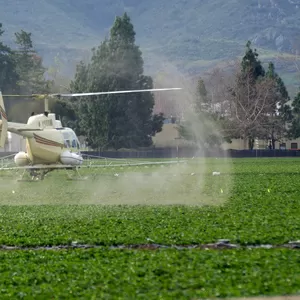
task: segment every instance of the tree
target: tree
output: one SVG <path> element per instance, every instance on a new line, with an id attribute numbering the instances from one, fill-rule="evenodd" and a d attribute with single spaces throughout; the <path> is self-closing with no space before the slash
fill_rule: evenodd
<path id="1" fill-rule="evenodd" d="M 259 56 L 256 50 L 257 49 L 252 50 L 250 41 L 249 40 L 246 44 L 246 50 L 244 55 L 242 59 L 241 65 L 243 73 L 247 74 L 251 73 L 251 78 L 255 81 L 261 77 L 264 77 L 265 73 L 265 71 L 258 57 Z"/>
<path id="2" fill-rule="evenodd" d="M 79 125 L 75 108 L 68 100 L 64 100 L 56 99 L 52 100 L 52 98 L 49 104 L 49 106 L 50 110 L 55 113 L 58 118 L 60 118 L 61 121 L 64 127 L 70 127 L 74 130 L 80 133 L 79 129 Z"/>
<path id="3" fill-rule="evenodd" d="M 292 118 L 291 125 L 289 129 L 289 137 L 295 139 L 300 137 L 300 93 L 299 91 L 293 100 L 292 105 Z"/>
<path id="4" fill-rule="evenodd" d="M 31 37 L 31 33 L 22 30 L 15 34 L 16 39 L 15 41 L 18 48 L 15 52 L 15 58 L 17 65 L 17 72 L 19 76 L 18 85 L 23 93 L 45 93 L 49 92 L 50 86 L 51 83 L 45 79 L 44 75 L 47 69 L 43 65 L 42 58 L 38 55 L 34 49 Z"/>
<path id="5" fill-rule="evenodd" d="M 84 99 L 76 100 L 77 102 L 81 128 L 85 135 L 90 146 L 96 148 L 105 146 L 117 149 L 123 148 L 133 148 L 145 146 L 150 146 L 152 143 L 152 136 L 161 129 L 162 123 L 159 116 L 153 116 L 154 99 L 152 93 L 146 92 L 144 93 L 124 94 L 89 97 L 91 99 Z M 104 40 L 97 49 L 93 49 L 91 61 L 88 65 L 81 62 L 78 66 L 74 80 L 71 84 L 71 90 L 75 92 L 90 91 L 106 91 L 140 89 L 149 89 L 153 87 L 153 82 L 151 77 L 143 75 L 143 63 L 142 54 L 139 48 L 135 43 L 135 32 L 129 16 L 125 13 L 122 17 L 117 17 L 110 31 L 110 37 Z"/>
<path id="6" fill-rule="evenodd" d="M 228 66 L 227 70 L 214 69 L 207 79 L 205 84 L 201 78 L 197 81 L 195 103 L 194 108 L 196 117 L 187 121 L 179 129 L 181 136 L 191 140 L 201 140 L 201 144 L 208 144 L 209 146 L 218 145 L 224 141 L 229 141 L 234 138 L 244 138 L 244 148 L 254 149 L 254 138 L 271 139 L 273 148 L 275 148 L 275 142 L 287 137 L 288 125 L 291 121 L 291 110 L 288 104 L 289 96 L 283 81 L 276 72 L 273 62 L 270 63 L 266 72 L 258 58 L 258 52 L 251 50 L 251 42 L 246 43 L 246 50 L 242 60 L 237 62 L 234 66 Z M 201 124 L 201 130 L 195 130 L 195 123 Z"/>
<path id="7" fill-rule="evenodd" d="M 45 79 L 45 75 L 46 69 L 43 65 L 42 58 L 38 55 L 34 49 L 31 37 L 31 33 L 22 30 L 19 32 L 15 33 L 15 42 L 18 48 L 13 53 L 14 60 L 16 63 L 16 72 L 18 76 L 18 80 L 16 83 L 16 91 L 21 94 L 44 93 L 50 92 L 52 83 Z M 21 97 L 16 98 L 12 98 L 10 107 L 8 109 L 11 119 L 17 121 L 22 122 L 26 122 L 32 111 L 39 111 L 43 110 L 43 103 L 36 101 L 31 98 Z"/>
<path id="8" fill-rule="evenodd" d="M 90 147 L 94 148 L 94 149 L 106 147 L 109 143 L 108 134 L 108 112 L 109 100 L 108 96 L 90 96 L 92 97 L 81 99 L 73 99 L 72 103 L 75 107 L 79 122 L 79 130 L 83 132 Z M 110 82 L 110 78 L 106 78 L 109 74 L 108 69 L 110 63 L 109 58 L 108 40 L 104 40 L 97 49 L 92 49 L 92 56 L 91 61 L 88 65 L 81 61 L 77 66 L 74 80 L 70 83 L 70 89 L 74 92 L 81 92 L 85 91 L 96 92 L 106 91 L 110 90 L 109 86 Z M 77 128 L 76 132 L 79 136 L 79 133 Z"/>
<path id="9" fill-rule="evenodd" d="M 276 107 L 274 107 L 274 79 L 266 77 L 256 81 L 254 80 L 253 76 L 256 76 L 249 70 L 247 74 L 242 70 L 238 70 L 234 77 L 233 83 L 228 87 L 228 91 L 225 96 L 225 97 L 229 104 L 229 117 L 232 122 L 232 134 L 237 135 L 239 134 L 244 140 L 244 145 L 245 147 L 248 140 L 249 149 L 253 149 L 255 137 L 261 137 L 264 133 L 264 127 L 269 117 L 270 113 L 272 113 Z"/>
<path id="10" fill-rule="evenodd" d="M 195 95 L 194 99 L 193 108 L 188 117 L 183 123 L 179 125 L 178 130 L 180 137 L 193 142 L 203 148 L 219 147 L 224 141 L 230 142 L 226 133 L 223 129 L 226 127 L 227 120 L 222 114 L 222 112 L 216 108 L 215 104 L 213 101 L 212 97 L 209 97 L 204 80 L 201 77 L 197 82 Z"/>
<path id="11" fill-rule="evenodd" d="M 4 43 L 0 41 L 0 86 L 2 93 L 9 93 L 15 91 L 16 83 L 18 79 L 18 75 L 16 69 L 16 62 L 14 58 L 12 49 L 9 47 L 3 44 Z M 2 34 L 3 36 L 4 30 L 2 28 L 2 23 L 0 23 L 0 39 L 1 39 Z"/>
<path id="12" fill-rule="evenodd" d="M 288 105 L 289 97 L 283 81 L 275 71 L 274 63 L 269 63 L 267 72 L 263 72 L 259 76 L 252 70 L 255 68 L 244 68 L 242 63 L 242 67 L 237 66 L 236 70 L 232 77 L 232 81 L 227 87 L 227 91 L 225 94 L 227 105 L 228 118 L 232 121 L 232 133 L 235 137 L 239 134 L 244 140 L 244 146 L 248 145 L 249 149 L 253 149 L 255 137 L 271 140 L 273 150 L 276 142 L 287 136 L 287 125 L 291 118 L 291 112 Z"/>
<path id="13" fill-rule="evenodd" d="M 276 141 L 286 136 L 287 130 L 286 124 L 291 121 L 291 113 L 288 105 L 289 97 L 283 81 L 275 71 L 273 63 L 270 63 L 266 73 L 258 58 L 258 52 L 252 50 L 249 41 L 246 46 L 246 50 L 242 60 L 237 62 L 234 66 L 228 66 L 227 71 L 216 69 L 210 74 L 206 81 L 209 84 L 205 85 L 203 79 L 199 79 L 196 87 L 197 93 L 195 107 L 198 117 L 198 122 L 202 122 L 203 131 L 201 134 L 201 138 L 208 141 L 210 146 L 214 143 L 219 144 L 223 141 L 229 141 L 234 138 L 244 138 L 244 148 L 253 149 L 255 138 L 271 139 L 274 148 Z M 182 136 L 191 139 L 195 139 L 195 134 L 190 135 L 187 131 L 187 123 L 180 128 Z M 193 123 L 188 126 L 192 127 Z"/>
<path id="14" fill-rule="evenodd" d="M 57 92 L 62 93 L 66 92 L 66 88 L 69 92 L 70 78 L 62 74 L 63 64 L 63 63 L 59 56 L 59 52 L 54 58 L 53 63 L 48 67 L 46 71 L 46 75 L 49 79 L 51 83 L 51 89 L 56 91 Z"/>
<path id="15" fill-rule="evenodd" d="M 251 42 L 246 43 L 246 50 L 240 66 L 232 77 L 233 81 L 228 87 L 228 92 L 226 92 L 226 100 L 229 104 L 230 118 L 234 124 L 232 132 L 236 135 L 239 132 L 244 139 L 246 147 L 247 139 L 249 148 L 253 150 L 255 137 L 271 139 L 272 143 L 272 148 L 275 148 L 275 142 L 285 137 L 287 132 L 287 128 L 286 124 L 291 120 L 291 114 L 288 104 L 289 98 L 288 93 L 282 80 L 275 71 L 274 63 L 270 62 L 266 73 L 258 58 L 258 52 L 251 50 Z"/>
<path id="16" fill-rule="evenodd" d="M 290 106 L 287 104 L 290 99 L 286 88 L 283 81 L 280 77 L 275 71 L 274 63 L 270 62 L 266 73 L 266 77 L 273 80 L 273 88 L 272 92 L 273 102 L 273 106 L 266 120 L 265 133 L 266 131 L 266 138 L 271 140 L 272 149 L 275 149 L 275 142 L 287 137 L 288 131 L 287 125 L 291 122 L 292 117 L 291 110 Z"/>
<path id="17" fill-rule="evenodd" d="M 165 118 L 163 113 L 158 113 L 160 114 L 154 114 L 152 118 L 152 130 L 151 135 L 153 136 L 157 135 L 155 134 L 162 131 L 162 129 Z"/>
<path id="18" fill-rule="evenodd" d="M 200 77 L 197 83 L 196 92 L 195 110 L 199 112 L 203 110 L 204 106 L 205 107 L 208 109 L 209 104 L 208 101 L 208 95 L 206 87 L 203 79 Z"/>
<path id="19" fill-rule="evenodd" d="M 242 72 L 243 73 L 245 77 L 247 82 L 246 85 L 251 89 L 251 85 L 255 85 L 257 80 L 261 79 L 265 75 L 265 71 L 258 57 L 259 56 L 256 50 L 257 49 L 252 50 L 250 41 L 249 40 L 246 44 L 246 50 L 241 62 Z M 252 134 L 250 134 L 248 142 L 249 149 L 253 149 L 254 145 L 254 138 Z"/>

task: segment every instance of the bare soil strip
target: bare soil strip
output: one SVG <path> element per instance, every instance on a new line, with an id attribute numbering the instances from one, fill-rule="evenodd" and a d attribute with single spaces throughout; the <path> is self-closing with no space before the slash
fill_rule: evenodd
<path id="1" fill-rule="evenodd" d="M 300 296 L 298 296 L 294 295 L 296 296 L 276 296 L 268 297 L 270 296 L 253 297 L 233 298 L 226 298 L 226 300 L 300 300 Z"/>
<path id="2" fill-rule="evenodd" d="M 88 249 L 93 248 L 122 249 L 153 250 L 162 249 L 175 249 L 179 250 L 190 249 L 201 249 L 206 250 L 213 249 L 217 250 L 232 249 L 256 249 L 260 248 L 269 249 L 276 249 L 276 248 L 300 250 L 300 242 L 291 242 L 287 244 L 277 245 L 246 245 L 230 244 L 228 240 L 223 240 L 216 243 L 204 244 L 182 245 L 172 245 L 150 244 L 144 244 L 122 245 L 117 245 L 107 246 L 101 245 L 79 244 L 76 241 L 68 245 L 44 246 L 15 246 L 1 245 L 0 250 L 52 250 L 75 249 Z"/>

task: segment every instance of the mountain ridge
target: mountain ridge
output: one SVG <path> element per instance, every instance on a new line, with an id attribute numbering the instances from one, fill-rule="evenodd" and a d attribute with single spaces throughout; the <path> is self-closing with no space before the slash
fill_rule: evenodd
<path id="1" fill-rule="evenodd" d="M 12 44 L 14 32 L 21 30 L 30 31 L 37 50 L 43 57 L 47 65 L 51 64 L 55 55 L 59 53 L 65 67 L 73 72 L 76 64 L 81 58 L 87 58 L 92 47 L 97 46 L 107 36 L 116 16 L 127 12 L 131 18 L 136 32 L 136 39 L 142 50 L 146 68 L 150 70 L 156 68 L 163 61 L 168 61 L 176 66 L 185 73 L 195 74 L 213 66 L 217 63 L 243 54 L 245 43 L 249 40 L 259 49 L 259 53 L 265 61 L 273 59 L 280 73 L 289 78 L 289 84 L 293 84 L 292 77 L 296 70 L 292 70 L 294 64 L 281 59 L 288 57 L 293 60 L 293 55 L 297 55 L 300 43 L 297 32 L 300 27 L 300 0 L 229 0 L 225 2 L 221 0 L 175 0 L 171 2 L 164 0 L 143 1 L 131 0 L 117 0 L 113 2 L 106 0 L 88 0 L 84 1 L 74 0 L 42 0 L 38 2 L 31 0 L 17 0 L 13 2 L 0 0 L 1 7 L 0 16 L 5 32 L 5 42 Z"/>

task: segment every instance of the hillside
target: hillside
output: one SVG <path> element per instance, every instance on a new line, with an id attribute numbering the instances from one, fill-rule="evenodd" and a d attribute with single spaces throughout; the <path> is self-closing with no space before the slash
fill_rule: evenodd
<path id="1" fill-rule="evenodd" d="M 117 0 L 113 2 L 106 0 L 41 0 L 37 1 L 29 0 L 22 0 L 8 1 L 0 0 L 1 9 L 0 18 L 6 32 L 5 36 L 6 42 L 12 42 L 13 33 L 21 29 L 32 32 L 34 41 L 47 64 L 51 64 L 55 55 L 59 52 L 68 71 L 74 70 L 75 63 L 80 59 L 89 55 L 91 47 L 98 45 L 103 38 L 107 35 L 116 15 L 121 15 L 124 11 L 128 12 L 134 24 L 137 35 L 137 41 L 141 46 L 144 55 L 146 67 L 149 71 L 153 71 L 163 61 L 168 60 L 180 67 L 182 71 L 192 74 L 202 71 L 223 60 L 233 58 L 243 53 L 245 43 L 249 38 L 259 48 L 263 60 L 276 57 L 276 65 L 289 84 L 293 84 L 294 56 L 300 48 L 300 40 L 298 36 L 298 31 L 300 27 L 300 0 L 178 0 L 171 1 L 159 0 L 148 1 L 144 0 Z M 285 58 L 292 58 L 292 62 L 287 63 Z"/>

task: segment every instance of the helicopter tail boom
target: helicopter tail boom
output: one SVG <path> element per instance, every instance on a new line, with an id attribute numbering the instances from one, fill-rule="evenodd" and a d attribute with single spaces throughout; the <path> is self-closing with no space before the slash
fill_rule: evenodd
<path id="1" fill-rule="evenodd" d="M 0 92 L 0 107 L 1 123 L 0 141 L 0 147 L 3 148 L 5 144 L 7 135 L 8 123 L 7 117 L 6 113 L 3 99 L 1 91 Z"/>

